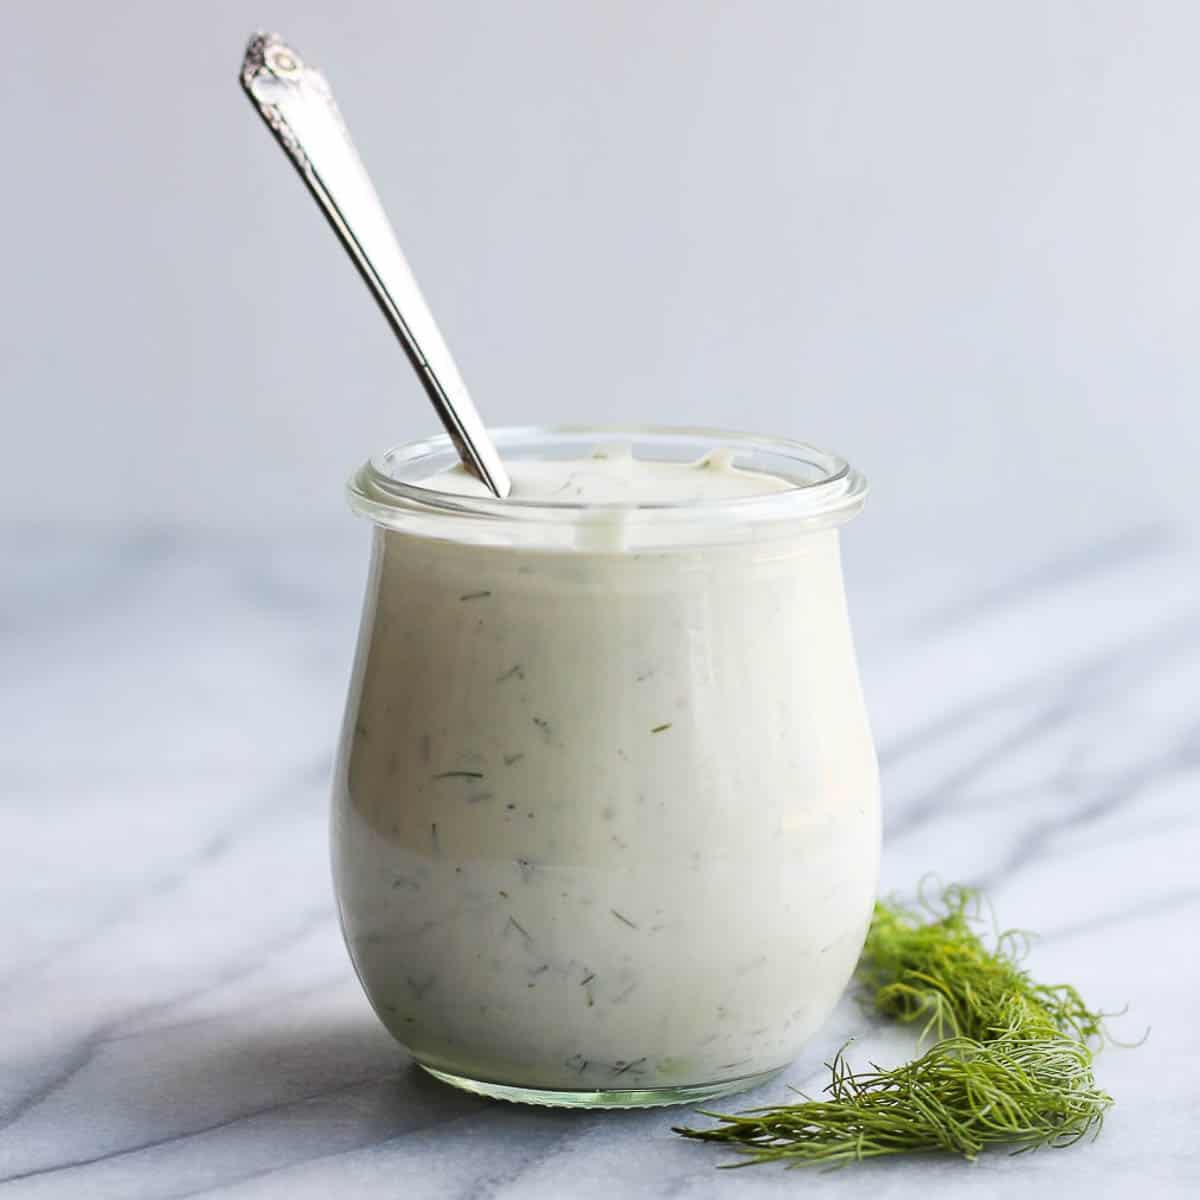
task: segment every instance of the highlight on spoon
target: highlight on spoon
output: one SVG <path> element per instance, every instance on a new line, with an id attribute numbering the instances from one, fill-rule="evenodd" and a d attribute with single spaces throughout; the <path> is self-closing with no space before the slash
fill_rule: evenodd
<path id="1" fill-rule="evenodd" d="M 240 74 L 243 89 L 299 173 L 367 285 L 396 336 L 465 465 L 499 498 L 509 495 L 511 481 L 417 283 L 339 111 L 327 80 L 277 34 L 257 33 L 249 39 Z"/>

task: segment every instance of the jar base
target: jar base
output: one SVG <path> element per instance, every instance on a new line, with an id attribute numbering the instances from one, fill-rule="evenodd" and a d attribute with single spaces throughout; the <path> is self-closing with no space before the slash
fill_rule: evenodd
<path id="1" fill-rule="evenodd" d="M 705 1084 L 652 1088 L 574 1090 L 529 1088 L 475 1079 L 436 1069 L 417 1060 L 416 1065 L 438 1080 L 465 1091 L 488 1098 L 545 1107 L 604 1109 L 648 1108 L 697 1103 L 718 1097 L 752 1089 L 771 1080 L 783 1070 L 782 1066 L 763 1072 Z"/>

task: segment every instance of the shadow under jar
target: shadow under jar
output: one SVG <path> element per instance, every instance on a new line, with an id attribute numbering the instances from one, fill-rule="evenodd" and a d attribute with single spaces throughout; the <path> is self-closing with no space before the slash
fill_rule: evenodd
<path id="1" fill-rule="evenodd" d="M 597 446 L 621 444 L 639 460 L 693 464 L 717 446 L 784 489 L 743 497 L 597 504 L 459 495 L 421 485 L 457 461 L 445 437 L 404 446 L 372 459 L 351 481 L 352 506 L 375 523 L 371 571 L 336 775 L 332 828 L 334 880 L 347 947 L 369 999 L 385 1025 L 429 1073 L 471 1091 L 506 1099 L 570 1106 L 642 1106 L 693 1101 L 751 1087 L 783 1068 L 828 1016 L 851 975 L 864 940 L 877 885 L 880 841 L 877 767 L 855 661 L 843 590 L 837 527 L 861 508 L 866 482 L 840 459 L 804 444 L 713 429 L 500 429 L 495 440 L 508 463 L 587 460 Z"/>

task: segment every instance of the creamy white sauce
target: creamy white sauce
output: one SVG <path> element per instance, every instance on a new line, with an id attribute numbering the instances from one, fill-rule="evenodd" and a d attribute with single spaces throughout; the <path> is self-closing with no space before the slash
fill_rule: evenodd
<path id="1" fill-rule="evenodd" d="M 879 847 L 877 775 L 846 614 L 835 529 L 773 539 L 645 552 L 463 544 L 379 529 L 334 802 L 334 868 L 347 942 L 369 996 L 386 1025 L 422 1062 L 451 1074 L 532 1088 L 585 1090 L 693 1086 L 770 1071 L 786 1064 L 831 1010 L 854 968 L 875 896 Z M 612 448 L 587 461 L 511 463 L 515 496 L 602 504 L 742 497 L 787 489 L 783 479 L 737 469 L 720 451 L 696 463 L 647 463 Z M 428 481 L 436 489 L 483 495 L 482 485 L 460 470 Z"/>
<path id="2" fill-rule="evenodd" d="M 512 481 L 511 499 L 581 504 L 657 504 L 750 497 L 788 490 L 796 486 L 782 478 L 736 467 L 730 450 L 716 449 L 695 462 L 671 462 L 635 459 L 628 444 L 599 447 L 590 458 L 561 461 L 518 460 L 507 465 Z M 426 479 L 424 486 L 433 490 L 480 497 L 491 495 L 485 485 L 461 465 Z"/>

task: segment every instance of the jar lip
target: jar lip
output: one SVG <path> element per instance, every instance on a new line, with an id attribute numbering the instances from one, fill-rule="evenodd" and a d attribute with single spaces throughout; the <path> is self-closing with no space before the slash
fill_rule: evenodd
<path id="1" fill-rule="evenodd" d="M 732 450 L 737 466 L 781 477 L 793 486 L 756 495 L 683 500 L 589 503 L 576 500 L 484 497 L 441 491 L 420 482 L 459 462 L 452 440 L 443 434 L 397 445 L 371 457 L 352 477 L 347 486 L 352 509 L 384 526 L 404 526 L 413 515 L 484 518 L 503 521 L 578 524 L 620 516 L 627 522 L 731 521 L 784 519 L 838 525 L 860 511 L 868 489 L 867 480 L 842 457 L 799 440 L 712 427 L 607 424 L 601 425 L 504 426 L 490 430 L 499 451 L 519 458 L 540 447 L 575 448 L 580 458 L 601 443 L 629 442 L 636 457 L 653 458 L 646 450 L 675 448 L 675 461 L 690 461 L 715 448 Z"/>

